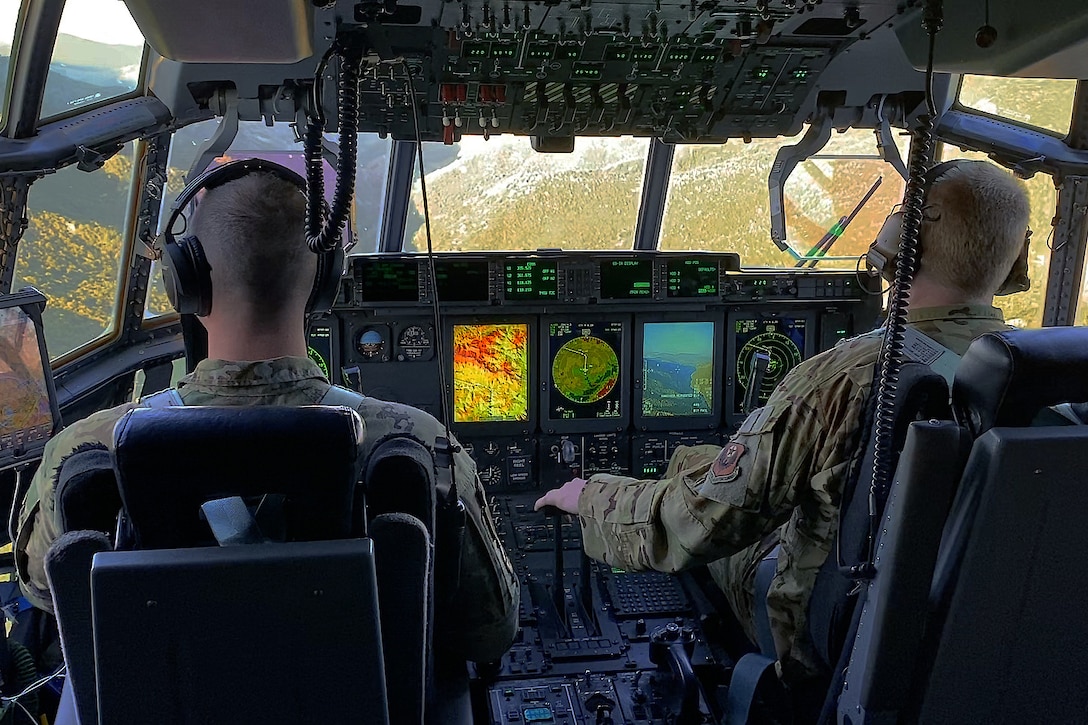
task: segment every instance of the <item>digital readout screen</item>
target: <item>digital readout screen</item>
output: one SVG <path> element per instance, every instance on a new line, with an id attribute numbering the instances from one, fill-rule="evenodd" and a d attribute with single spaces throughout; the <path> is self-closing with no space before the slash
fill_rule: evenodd
<path id="1" fill-rule="evenodd" d="M 714 322 L 676 322 L 646 323 L 643 328 L 643 381 L 642 416 L 647 417 L 695 417 L 712 415 L 715 392 L 714 364 L 715 336 Z"/>
<path id="2" fill-rule="evenodd" d="M 714 259 L 684 258 L 670 258 L 667 262 L 667 296 L 684 298 L 714 296 L 718 295 L 719 268 L 718 261 Z"/>
<path id="3" fill-rule="evenodd" d="M 652 297 L 653 291 L 652 279 L 653 273 L 653 265 L 651 260 L 633 259 L 625 260 L 609 260 L 600 265 L 601 299 L 635 299 Z"/>
<path id="4" fill-rule="evenodd" d="M 419 300 L 418 264 L 414 261 L 356 260 L 356 278 L 362 288 L 362 299 L 371 302 L 410 302 Z"/>
<path id="5" fill-rule="evenodd" d="M 528 420 L 529 376 L 529 330 L 527 324 L 466 324 L 453 327 L 454 403 L 453 419 L 455 423 L 523 422 Z"/>
<path id="6" fill-rule="evenodd" d="M 505 298 L 509 300 L 552 300 L 558 298 L 558 262 L 554 260 L 522 260 L 518 261 L 507 261 L 504 265 L 504 280 Z"/>
<path id="7" fill-rule="evenodd" d="M 435 260 L 435 271 L 437 296 L 440 301 L 462 302 L 473 301 L 485 302 L 489 301 L 488 266 L 487 260 Z"/>
<path id="8" fill-rule="evenodd" d="M 737 414 L 745 413 L 742 406 L 752 380 L 756 353 L 762 353 L 768 356 L 768 363 L 762 378 L 757 384 L 756 405 L 762 405 L 767 401 L 773 391 L 789 371 L 802 362 L 806 345 L 807 320 L 803 318 L 736 319 L 734 323 L 734 347 L 736 351 L 733 412 Z"/>

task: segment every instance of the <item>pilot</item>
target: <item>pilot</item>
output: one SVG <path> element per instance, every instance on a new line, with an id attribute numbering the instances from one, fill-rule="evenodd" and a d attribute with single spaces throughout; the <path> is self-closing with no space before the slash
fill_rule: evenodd
<path id="1" fill-rule="evenodd" d="M 206 315 L 198 318 L 206 329 L 209 357 L 178 382 L 176 392 L 184 405 L 312 405 L 321 402 L 332 386 L 308 355 L 303 320 L 317 265 L 317 256 L 308 249 L 305 239 L 305 196 L 293 182 L 264 171 L 252 171 L 204 192 L 192 222 L 211 269 L 212 304 Z M 473 459 L 458 446 L 454 446 L 455 485 L 467 514 L 460 561 L 459 584 L 451 606 L 457 626 L 435 633 L 443 654 L 480 662 L 495 661 L 509 648 L 518 626 L 519 588 L 513 568 L 497 536 Z M 42 561 L 50 545 L 61 533 L 54 511 L 54 489 L 61 463 L 77 449 L 95 444 L 112 445 L 114 424 L 135 404 L 131 403 L 96 413 L 68 427 L 49 442 L 21 509 L 15 547 L 21 590 L 34 605 L 51 612 L 51 601 Z M 405 405 L 365 397 L 356 409 L 365 423 L 367 449 L 394 431 L 412 435 L 430 445 L 446 431 L 432 415 Z"/>
<path id="2" fill-rule="evenodd" d="M 818 571 L 833 547 L 841 489 L 856 448 L 883 333 L 879 330 L 850 339 L 794 368 L 775 389 L 764 406 L 752 412 L 725 446 L 677 448 L 663 480 L 643 480 L 604 474 L 571 481 L 539 498 L 535 507 L 550 505 L 579 516 L 585 549 L 589 555 L 623 569 L 675 572 L 706 564 L 752 642 L 758 642 L 755 621 L 755 572 L 764 557 L 780 544 L 777 569 L 765 599 L 782 680 L 799 686 L 822 674 L 805 626 L 807 605 Z M 934 179 L 926 196 L 920 238 L 920 264 L 910 293 L 909 326 L 960 356 L 973 339 L 985 333 L 1009 329 L 992 300 L 1015 265 L 1024 265 L 1029 206 L 1024 189 L 1009 174 L 987 162 L 958 162 Z"/>

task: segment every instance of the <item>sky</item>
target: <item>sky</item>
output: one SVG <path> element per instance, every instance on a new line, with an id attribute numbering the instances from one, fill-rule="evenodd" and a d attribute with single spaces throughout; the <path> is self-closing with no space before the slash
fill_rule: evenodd
<path id="1" fill-rule="evenodd" d="M 144 39 L 122 0 L 67 0 L 60 26 L 59 32 L 98 42 L 125 45 L 141 45 Z M 9 45 L 14 35 L 14 28 L 21 0 L 0 0 L 0 38 L 0 44 Z"/>
<path id="2" fill-rule="evenodd" d="M 714 342 L 714 322 L 686 322 L 684 323 L 647 323 L 644 329 L 644 355 L 649 356 L 655 354 L 704 354 L 710 361 Z"/>

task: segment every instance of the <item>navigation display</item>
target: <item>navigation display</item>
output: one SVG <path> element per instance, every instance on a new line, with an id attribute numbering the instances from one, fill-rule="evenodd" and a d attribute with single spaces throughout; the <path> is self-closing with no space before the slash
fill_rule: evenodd
<path id="1" fill-rule="evenodd" d="M 619 322 L 564 322 L 549 324 L 549 357 L 550 363 L 549 420 L 620 418 L 622 414 L 621 359 L 623 340 L 623 325 Z"/>
<path id="2" fill-rule="evenodd" d="M 759 386 L 758 405 L 765 403 L 774 389 L 791 369 L 802 361 L 806 343 L 807 319 L 802 317 L 734 319 L 735 348 L 737 352 L 734 384 L 733 413 L 744 414 L 743 403 L 746 396 L 756 353 L 761 352 L 768 354 L 769 359 L 765 373 Z"/>
<path id="3" fill-rule="evenodd" d="M 373 260 L 360 259 L 355 261 L 356 280 L 361 286 L 361 292 L 363 301 L 384 302 L 413 302 L 419 299 L 418 265 L 415 261 Z"/>
<path id="4" fill-rule="evenodd" d="M 715 345 L 714 322 L 676 322 L 646 323 L 643 328 L 643 354 L 642 417 L 711 416 L 713 411 L 714 395 L 714 357 Z"/>
<path id="5" fill-rule="evenodd" d="M 331 346 L 331 328 L 327 325 L 314 325 L 309 329 L 307 354 L 319 367 L 327 379 L 332 380 L 330 372 L 330 363 L 332 359 Z"/>
<path id="6" fill-rule="evenodd" d="M 32 319 L 20 306 L 0 308 L 0 468 L 9 463 L 11 458 L 23 455 L 30 449 L 42 447 L 52 433 L 54 422 L 43 347 L 39 343 L 37 327 Z"/>
<path id="7" fill-rule="evenodd" d="M 669 258 L 667 262 L 667 296 L 684 298 L 689 297 L 718 296 L 719 268 L 718 259 L 684 258 Z"/>
<path id="8" fill-rule="evenodd" d="M 652 288 L 653 266 L 652 260 L 646 259 L 625 259 L 621 260 L 609 260 L 602 263 L 600 267 L 601 299 L 636 299 L 652 297 L 653 292 Z"/>
<path id="9" fill-rule="evenodd" d="M 435 265 L 436 288 L 439 300 L 455 302 L 476 301 L 485 302 L 489 301 L 488 266 L 487 260 L 436 260 Z"/>
<path id="10" fill-rule="evenodd" d="M 509 300 L 546 300 L 558 298 L 558 262 L 554 260 L 523 260 L 519 261 L 505 261 L 504 266 L 504 280 L 505 298 Z"/>
<path id="11" fill-rule="evenodd" d="M 455 423 L 524 422 L 528 420 L 529 374 L 529 330 L 527 324 L 458 324 L 453 326 L 453 359 L 454 407 L 453 418 Z"/>

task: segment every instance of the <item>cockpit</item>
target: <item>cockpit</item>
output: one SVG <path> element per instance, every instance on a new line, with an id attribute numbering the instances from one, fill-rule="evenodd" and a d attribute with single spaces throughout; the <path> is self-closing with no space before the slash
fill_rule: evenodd
<path id="1" fill-rule="evenodd" d="M 344 260 L 329 307 L 306 319 L 307 353 L 328 381 L 367 398 L 403 403 L 433 415 L 476 469 L 489 515 L 519 581 L 518 635 L 502 658 L 459 669 L 461 704 L 433 707 L 427 722 L 558 723 L 874 722 L 881 719 L 941 718 L 942 683 L 956 681 L 933 641 L 924 687 L 878 700 L 893 679 L 878 653 L 903 652 L 892 640 L 856 641 L 842 631 L 826 659 L 838 688 L 806 709 L 782 712 L 762 670 L 746 685 L 741 659 L 760 647 L 745 640 L 704 568 L 678 573 L 627 570 L 585 557 L 577 518 L 533 510 L 540 495 L 578 477 L 662 478 L 678 448 L 724 445 L 798 365 L 857 336 L 904 325 L 912 261 L 883 278 L 867 254 L 893 209 L 918 207 L 925 169 L 943 161 L 988 159 L 1018 178 L 1031 203 L 1023 290 L 995 301 L 1010 326 L 1032 332 L 1088 326 L 1088 12 L 1078 0 L 943 2 L 936 0 L 273 0 L 3 0 L 0 7 L 0 483 L 14 542 L 20 504 L 51 436 L 94 413 L 169 388 L 208 355 L 206 335 L 193 316 L 177 314 L 163 282 L 160 237 L 171 218 L 175 237 L 187 232 L 188 214 L 173 214 L 188 181 L 239 159 L 272 161 L 307 179 L 308 237 L 326 242 L 339 220 Z M 935 409 L 895 398 L 900 362 L 890 362 L 889 406 L 872 416 L 929 419 L 934 430 L 896 433 L 895 456 L 944 450 L 947 468 L 884 464 L 865 513 L 870 558 L 847 576 L 880 607 L 906 590 L 874 584 L 878 523 L 919 515 L 909 495 L 888 494 L 892 480 L 991 480 L 965 440 L 936 424 L 997 403 L 964 381 L 964 409 L 955 411 L 955 382 Z M 20 596 L 10 544 L 0 589 L 13 657 L 0 656 L 0 711 L 14 723 L 54 720 L 68 673 L 53 618 Z M 1084 404 L 1079 384 L 1060 382 L 1085 372 L 1073 338 L 1034 337 L 975 375 L 1038 392 L 1030 415 L 994 419 L 1027 427 L 1043 407 Z M 1052 459 L 1065 461 L 1076 435 L 1061 432 Z M 1047 367 L 1046 350 L 1070 350 L 1067 367 Z M 908 364 L 902 388 L 934 382 Z M 859 606 L 857 618 L 879 633 L 886 621 Z M 887 534 L 889 552 L 912 546 Z M 1052 387 L 1036 391 L 1033 375 L 1049 377 Z M 942 611 L 955 610 L 946 580 Z M 392 706 L 371 722 L 394 722 Z M 733 702 L 750 685 L 750 703 Z"/>

